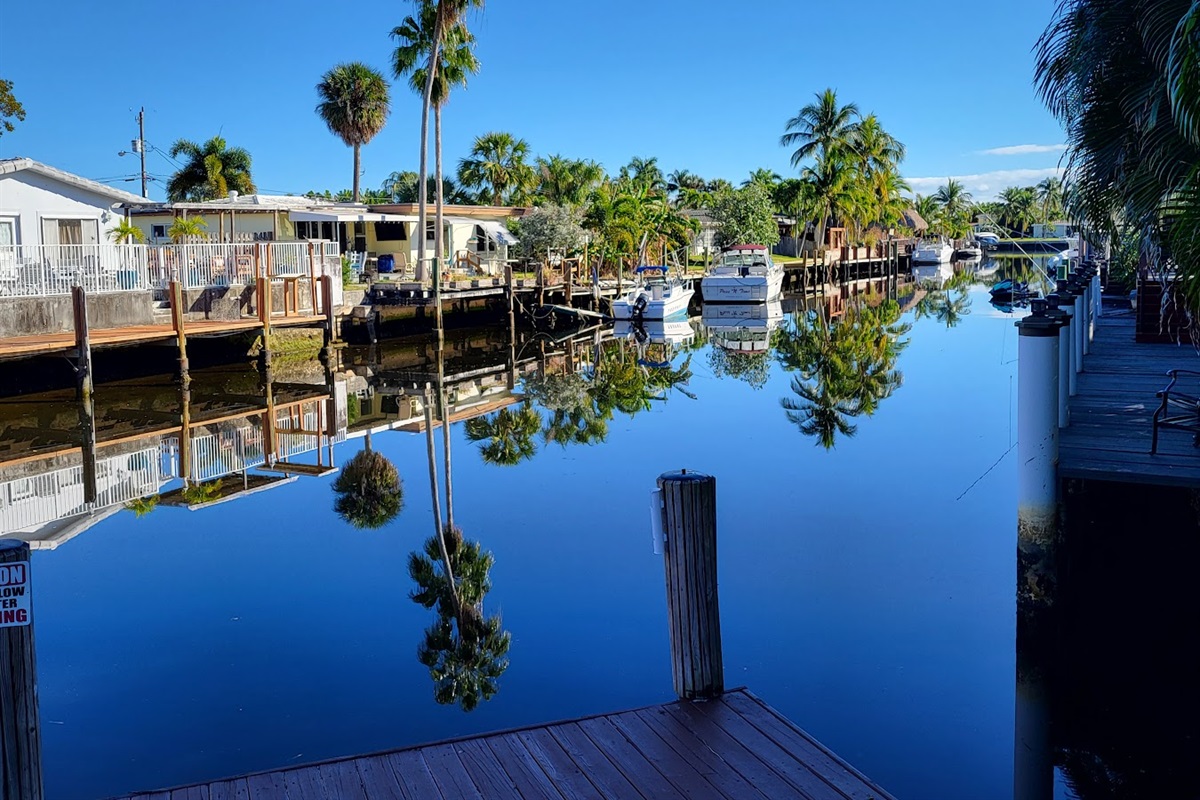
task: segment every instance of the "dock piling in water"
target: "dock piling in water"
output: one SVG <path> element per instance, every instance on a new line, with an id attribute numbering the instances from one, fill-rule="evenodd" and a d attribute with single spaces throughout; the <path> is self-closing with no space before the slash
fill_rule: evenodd
<path id="1" fill-rule="evenodd" d="M 673 684 L 676 694 L 684 699 L 713 698 L 724 693 L 724 682 L 717 584 L 716 511 L 716 479 L 712 476 L 682 471 L 665 473 L 658 478 L 658 486 L 661 491 L 664 544 L 664 562 L 668 611 Z"/>
<path id="2" fill-rule="evenodd" d="M 1057 475 L 1059 416 L 1058 398 L 1059 384 L 1059 330 L 1062 322 L 1046 313 L 1046 300 L 1036 299 L 1031 302 L 1031 314 L 1016 323 L 1019 332 L 1018 375 L 1018 529 L 1024 537 L 1039 541 L 1053 534 L 1056 525 L 1058 485 Z"/>

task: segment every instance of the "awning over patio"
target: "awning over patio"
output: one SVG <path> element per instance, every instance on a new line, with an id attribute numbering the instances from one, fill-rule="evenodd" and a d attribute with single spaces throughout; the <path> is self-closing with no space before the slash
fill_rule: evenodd
<path id="1" fill-rule="evenodd" d="M 476 225 L 482 228 L 489 239 L 499 245 L 511 246 L 520 242 L 504 225 L 497 221 L 482 220 L 465 217 L 452 216 L 446 217 L 446 221 L 451 224 Z"/>
<path id="2" fill-rule="evenodd" d="M 363 222 L 418 222 L 418 216 L 379 213 L 356 210 L 340 210 L 333 209 L 325 211 L 310 210 L 302 211 L 289 211 L 289 217 L 294 222 L 333 222 L 340 223 Z"/>

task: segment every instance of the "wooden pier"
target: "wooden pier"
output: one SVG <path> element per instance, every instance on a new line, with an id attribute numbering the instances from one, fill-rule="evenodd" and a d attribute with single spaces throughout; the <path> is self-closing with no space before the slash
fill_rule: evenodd
<path id="1" fill-rule="evenodd" d="M 1060 431 L 1059 477 L 1200 488 L 1200 448 L 1193 447 L 1193 435 L 1184 431 L 1166 429 L 1160 432 L 1158 454 L 1151 455 L 1152 416 L 1160 401 L 1154 394 L 1168 384 L 1167 370 L 1177 368 L 1200 370 L 1200 359 L 1192 345 L 1148 344 L 1135 342 L 1135 318 L 1132 312 L 1107 310 L 1096 322 L 1095 336 L 1078 377 L 1078 393 L 1070 399 L 1070 425 Z"/>
<path id="2" fill-rule="evenodd" d="M 745 689 L 736 689 L 708 702 L 680 701 L 667 704 L 289 768 L 167 790 L 129 795 L 124 800 L 169 800 L 254 798 L 258 800 L 421 800 L 479 798 L 727 798 L 731 800 L 890 800 L 892 796 Z"/>

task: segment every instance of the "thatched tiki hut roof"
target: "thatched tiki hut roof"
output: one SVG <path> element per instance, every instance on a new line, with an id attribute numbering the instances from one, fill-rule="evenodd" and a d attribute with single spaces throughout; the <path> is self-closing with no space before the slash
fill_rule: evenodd
<path id="1" fill-rule="evenodd" d="M 928 230 L 929 225 L 917 211 L 914 207 L 904 210 L 902 221 L 904 225 L 919 233 Z"/>

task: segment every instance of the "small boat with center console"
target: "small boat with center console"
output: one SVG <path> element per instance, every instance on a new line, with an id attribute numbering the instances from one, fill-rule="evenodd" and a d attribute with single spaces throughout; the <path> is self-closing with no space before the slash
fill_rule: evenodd
<path id="1" fill-rule="evenodd" d="M 685 283 L 676 277 L 670 275 L 668 267 L 659 265 L 646 265 L 637 268 L 638 282 L 621 298 L 613 301 L 613 317 L 618 320 L 665 320 L 675 317 L 685 315 L 694 291 L 689 282 Z"/>
<path id="2" fill-rule="evenodd" d="M 784 274 L 782 266 L 775 264 L 766 246 L 751 244 L 729 247 L 720 256 L 718 262 L 701 281 L 701 293 L 705 303 L 762 303 L 780 297 Z"/>

